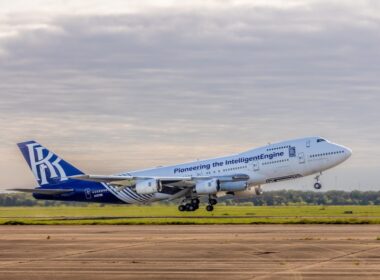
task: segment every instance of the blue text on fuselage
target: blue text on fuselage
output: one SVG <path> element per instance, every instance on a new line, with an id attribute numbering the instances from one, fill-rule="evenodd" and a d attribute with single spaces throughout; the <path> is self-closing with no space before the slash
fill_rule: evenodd
<path id="1" fill-rule="evenodd" d="M 235 158 L 227 159 L 224 161 L 217 161 L 210 163 L 204 163 L 196 165 L 184 167 L 177 167 L 174 169 L 174 173 L 179 173 L 195 171 L 204 170 L 208 170 L 212 168 L 210 167 L 219 167 L 243 163 L 247 164 L 252 161 L 255 161 L 267 159 L 271 160 L 276 157 L 280 157 L 284 156 L 284 152 L 275 152 L 268 154 L 264 154 L 264 153 L 250 157 L 243 157 L 245 156 Z"/>

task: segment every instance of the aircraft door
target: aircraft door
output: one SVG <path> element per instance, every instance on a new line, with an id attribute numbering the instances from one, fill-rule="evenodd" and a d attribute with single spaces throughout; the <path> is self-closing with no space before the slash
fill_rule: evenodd
<path id="1" fill-rule="evenodd" d="M 89 200 L 92 198 L 91 188 L 90 190 L 90 188 L 86 188 L 84 191 L 86 199 Z"/>
<path id="2" fill-rule="evenodd" d="M 258 171 L 259 169 L 259 162 L 258 161 L 254 161 L 253 164 L 253 169 L 254 171 Z"/>
<path id="3" fill-rule="evenodd" d="M 305 162 L 305 154 L 302 152 L 298 154 L 299 163 L 302 164 L 306 163 Z"/>

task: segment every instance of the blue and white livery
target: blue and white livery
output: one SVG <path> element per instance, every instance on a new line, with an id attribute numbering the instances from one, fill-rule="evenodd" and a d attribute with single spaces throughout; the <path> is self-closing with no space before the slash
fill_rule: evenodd
<path id="1" fill-rule="evenodd" d="M 269 183 L 298 178 L 316 174 L 314 188 L 319 190 L 322 186 L 319 179 L 322 172 L 338 165 L 350 157 L 352 152 L 349 148 L 331 142 L 321 137 L 309 137 L 276 143 L 228 156 L 156 168 L 121 173 L 113 175 L 96 175 L 86 174 L 36 142 L 30 141 L 17 144 L 34 175 L 40 187 L 33 189 L 12 189 L 17 191 L 33 193 L 34 198 L 39 199 L 89 202 L 128 204 L 138 204 L 164 200 L 180 199 L 179 211 L 193 211 L 199 208 L 199 196 L 207 196 L 209 202 L 206 207 L 207 211 L 212 211 L 217 201 L 217 197 L 225 194 L 238 196 L 257 195 L 262 194 L 262 185 Z"/>

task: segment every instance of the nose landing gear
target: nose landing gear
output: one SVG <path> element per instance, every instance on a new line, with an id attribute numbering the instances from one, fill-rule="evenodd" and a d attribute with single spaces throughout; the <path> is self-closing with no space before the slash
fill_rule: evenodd
<path id="1" fill-rule="evenodd" d="M 315 177 L 316 182 L 314 184 L 314 188 L 318 190 L 322 188 L 322 184 L 321 184 L 319 179 L 322 174 L 322 173 L 318 175 Z"/>

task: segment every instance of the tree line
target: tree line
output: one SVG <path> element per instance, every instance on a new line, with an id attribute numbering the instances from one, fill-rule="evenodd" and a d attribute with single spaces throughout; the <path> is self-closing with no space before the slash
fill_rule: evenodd
<path id="1" fill-rule="evenodd" d="M 307 191 L 285 190 L 263 192 L 263 195 L 242 199 L 235 199 L 230 196 L 223 197 L 219 201 L 227 205 L 237 205 L 241 203 L 249 203 L 256 206 L 260 206 L 264 205 L 268 206 L 287 205 L 380 205 L 380 191 L 353 191 L 349 192 L 343 191 L 333 191 L 321 192 Z M 91 204 L 76 202 L 67 202 L 47 200 L 37 200 L 33 198 L 31 194 L 15 193 L 10 193 L 6 194 L 0 194 L 0 206 L 58 206 L 65 205 L 86 207 Z"/>
<path id="2" fill-rule="evenodd" d="M 57 201 L 51 200 L 38 200 L 33 197 L 32 194 L 26 193 L 3 193 L 5 194 L 0 194 L 0 207 L 17 206 L 24 206 L 28 207 L 37 206 L 60 206 L 64 205 L 71 206 L 81 206 L 86 207 L 88 203 L 74 202 Z"/>
<path id="3" fill-rule="evenodd" d="M 265 192 L 261 195 L 245 199 L 241 199 L 237 202 L 251 202 L 257 206 L 268 205 L 266 206 L 289 205 L 380 205 L 380 191 L 357 191 L 357 190 L 349 192 L 343 191 L 329 191 L 323 192 L 307 191 L 285 190 L 280 190 L 276 191 L 271 191 Z M 226 204 L 230 203 L 235 204 L 237 200 L 229 200 L 227 197 Z"/>

